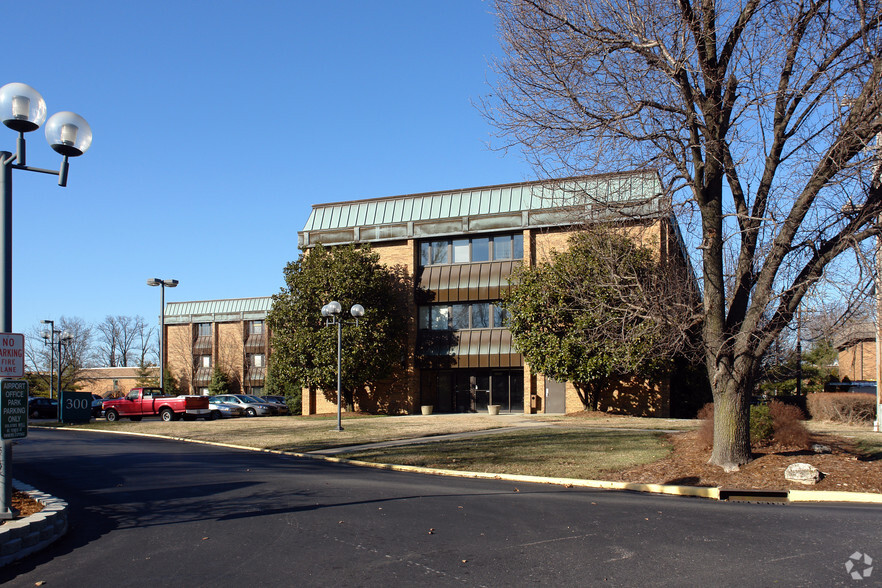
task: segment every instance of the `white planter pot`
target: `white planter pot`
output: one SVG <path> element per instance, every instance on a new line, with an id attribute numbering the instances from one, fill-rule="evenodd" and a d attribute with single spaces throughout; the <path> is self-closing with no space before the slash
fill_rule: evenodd
<path id="1" fill-rule="evenodd" d="M 500 410 L 500 405 L 488 405 L 488 413 L 491 415 L 498 415 Z"/>
<path id="2" fill-rule="evenodd" d="M 433 412 L 433 406 L 431 405 L 422 405 L 421 408 L 422 415 L 431 415 Z"/>

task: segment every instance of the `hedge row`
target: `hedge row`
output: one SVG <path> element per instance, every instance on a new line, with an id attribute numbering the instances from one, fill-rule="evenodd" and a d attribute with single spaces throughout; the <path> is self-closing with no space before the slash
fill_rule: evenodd
<path id="1" fill-rule="evenodd" d="M 856 424 L 872 423 L 876 417 L 876 396 L 860 393 L 813 393 L 806 396 L 808 411 L 812 418 L 817 420 L 832 421 Z"/>

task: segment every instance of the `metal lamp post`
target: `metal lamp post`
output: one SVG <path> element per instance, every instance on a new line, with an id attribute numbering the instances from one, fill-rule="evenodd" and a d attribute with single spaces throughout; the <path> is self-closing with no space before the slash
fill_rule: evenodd
<path id="1" fill-rule="evenodd" d="M 16 169 L 59 176 L 58 186 L 66 187 L 70 157 L 80 156 L 91 146 L 92 132 L 87 122 L 80 116 L 68 111 L 58 112 L 46 121 L 46 104 L 39 92 L 24 83 L 11 83 L 0 87 L 0 118 L 5 126 L 18 133 L 16 152 L 0 151 L 0 190 L 2 197 L 0 204 L 0 225 L 2 232 L 0 243 L 3 270 L 0 274 L 0 305 L 2 309 L 0 320 L 0 333 L 12 333 L 12 170 Z M 63 157 L 59 171 L 32 167 L 26 165 L 26 148 L 25 133 L 37 130 L 45 122 L 45 137 L 52 149 Z M 11 440 L 3 439 L 0 455 L 0 519 L 8 519 L 14 516 L 11 506 L 12 486 L 11 464 L 12 460 Z"/>
<path id="2" fill-rule="evenodd" d="M 342 422 L 342 395 L 341 374 L 342 352 L 342 326 L 345 321 L 341 315 L 342 311 L 342 307 L 338 301 L 333 301 L 322 307 L 321 312 L 322 316 L 326 319 L 326 326 L 337 325 L 337 431 L 343 431 Z M 357 327 L 360 318 L 364 316 L 364 307 L 359 304 L 355 304 L 350 308 L 350 313 L 354 319 L 354 323 Z"/>
<path id="3" fill-rule="evenodd" d="M 59 332 L 59 337 L 57 341 L 58 347 L 58 376 L 56 382 L 57 389 L 56 390 L 56 397 L 60 404 L 61 401 L 62 385 L 62 376 L 63 372 L 62 361 L 63 356 L 62 351 L 62 346 L 67 346 L 72 342 L 73 337 L 70 333 L 65 331 L 66 332 Z"/>
<path id="4" fill-rule="evenodd" d="M 159 358 L 160 380 L 160 387 L 163 394 L 165 393 L 164 384 L 164 351 L 165 347 L 164 342 L 165 335 L 164 326 L 164 291 L 165 287 L 175 288 L 180 282 L 174 279 L 164 280 L 157 278 L 152 278 L 147 280 L 148 286 L 159 286 L 161 291 L 161 304 L 159 342 Z"/>
<path id="5" fill-rule="evenodd" d="M 54 321 L 50 320 L 41 320 L 41 323 L 51 325 L 49 331 L 42 331 L 42 336 L 44 340 L 44 344 L 48 344 L 50 349 L 50 368 L 49 389 L 50 399 L 52 398 L 53 390 L 54 360 L 54 336 L 55 332 L 54 325 Z"/>
<path id="6" fill-rule="evenodd" d="M 44 343 L 50 346 L 50 399 L 53 395 L 52 378 L 52 372 L 54 368 L 53 364 L 55 355 L 55 348 L 57 344 L 58 364 L 58 376 L 55 381 L 56 387 L 55 397 L 61 401 L 63 363 L 62 346 L 69 345 L 74 337 L 68 332 L 54 329 L 54 322 L 43 320 L 42 323 L 47 323 L 51 324 L 51 330 L 42 332 Z"/>

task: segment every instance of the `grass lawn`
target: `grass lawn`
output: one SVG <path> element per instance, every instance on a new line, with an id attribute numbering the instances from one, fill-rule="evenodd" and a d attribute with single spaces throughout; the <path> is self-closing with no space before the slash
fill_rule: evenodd
<path id="1" fill-rule="evenodd" d="M 646 431 L 588 430 L 581 428 L 554 427 L 541 429 L 491 434 L 475 438 L 441 441 L 399 447 L 379 448 L 342 454 L 349 459 L 446 469 L 553 477 L 590 479 L 602 477 L 604 472 L 619 471 L 665 458 L 672 449 L 664 434 Z"/>

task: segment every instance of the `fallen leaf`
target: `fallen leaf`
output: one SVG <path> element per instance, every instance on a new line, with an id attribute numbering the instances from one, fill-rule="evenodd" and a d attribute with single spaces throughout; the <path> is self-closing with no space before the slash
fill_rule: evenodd
<path id="1" fill-rule="evenodd" d="M 45 583 L 45 581 L 37 581 L 35 584 L 35 586 L 43 586 Z"/>
<path id="2" fill-rule="evenodd" d="M 209 537 L 204 537 L 203 536 L 202 541 L 205 541 L 209 539 Z"/>
<path id="3" fill-rule="evenodd" d="M 468 560 L 464 559 L 463 558 L 462 563 L 467 563 L 467 561 Z"/>

